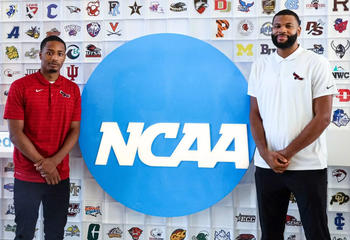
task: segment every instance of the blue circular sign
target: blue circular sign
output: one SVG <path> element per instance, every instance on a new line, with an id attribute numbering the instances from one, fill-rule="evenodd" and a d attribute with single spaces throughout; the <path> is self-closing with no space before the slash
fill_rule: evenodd
<path id="1" fill-rule="evenodd" d="M 222 53 L 207 43 L 191 37 L 175 34 L 153 34 L 133 40 L 114 50 L 98 65 L 85 86 L 82 97 L 82 114 L 80 144 L 83 157 L 91 173 L 103 189 L 115 199 L 131 209 L 150 215 L 167 217 L 188 215 L 210 207 L 231 192 L 245 173 L 253 154 L 254 145 L 249 128 L 249 98 L 246 93 L 248 84 L 237 67 Z"/>

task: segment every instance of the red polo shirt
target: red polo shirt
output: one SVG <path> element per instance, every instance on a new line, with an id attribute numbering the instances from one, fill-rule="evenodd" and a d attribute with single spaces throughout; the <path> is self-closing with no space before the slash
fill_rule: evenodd
<path id="1" fill-rule="evenodd" d="M 53 83 L 49 83 L 40 72 L 38 72 L 19 79 L 12 83 L 5 108 L 4 119 L 11 119 L 24 120 L 24 132 L 34 145 L 40 154 L 44 157 L 49 157 L 55 154 L 62 146 L 69 130 L 72 121 L 80 121 L 81 109 L 81 103 L 79 87 L 74 83 L 60 75 L 58 79 Z M 15 170 L 14 177 L 20 180 L 34 182 L 45 182 L 45 179 L 40 176 L 39 172 L 35 170 L 34 163 L 28 159 L 15 147 L 13 156 L 14 160 Z M 59 173 L 62 180 L 69 178 L 69 156 L 68 154 L 57 167 Z"/>

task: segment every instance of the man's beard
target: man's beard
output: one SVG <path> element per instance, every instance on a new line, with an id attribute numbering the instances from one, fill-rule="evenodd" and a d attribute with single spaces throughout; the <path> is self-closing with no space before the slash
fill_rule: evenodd
<path id="1" fill-rule="evenodd" d="M 296 34 L 291 36 L 287 36 L 287 41 L 286 41 L 282 43 L 277 41 L 277 35 L 275 35 L 271 34 L 272 41 L 275 46 L 280 49 L 284 49 L 289 48 L 296 42 L 297 38 L 297 32 Z"/>
<path id="2" fill-rule="evenodd" d="M 59 72 L 55 69 L 49 69 L 49 71 L 47 72 L 51 73 L 55 73 Z"/>

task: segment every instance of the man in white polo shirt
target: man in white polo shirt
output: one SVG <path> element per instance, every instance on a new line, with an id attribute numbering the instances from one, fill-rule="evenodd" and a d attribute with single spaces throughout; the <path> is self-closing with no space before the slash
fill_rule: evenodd
<path id="1" fill-rule="evenodd" d="M 332 95 L 337 93 L 336 86 L 332 79 L 329 63 L 327 59 L 303 48 L 298 44 L 297 39 L 301 31 L 299 16 L 292 11 L 288 10 L 282 10 L 275 15 L 273 19 L 272 41 L 278 50 L 269 56 L 261 58 L 253 64 L 248 85 L 248 93 L 251 97 L 250 123 L 252 132 L 257 148 L 254 158 L 256 169 L 255 176 L 260 220 L 262 232 L 262 240 L 283 240 L 286 217 L 291 191 L 295 195 L 307 240 L 331 240 L 327 224 L 327 152 L 324 131 L 329 125 L 332 105 Z"/>

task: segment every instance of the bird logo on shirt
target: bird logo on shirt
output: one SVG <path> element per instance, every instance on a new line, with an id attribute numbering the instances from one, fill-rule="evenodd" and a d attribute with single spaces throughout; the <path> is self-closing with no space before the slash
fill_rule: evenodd
<path id="1" fill-rule="evenodd" d="M 294 80 L 302 80 L 305 79 L 299 76 L 299 75 L 294 72 L 293 71 Z"/>

